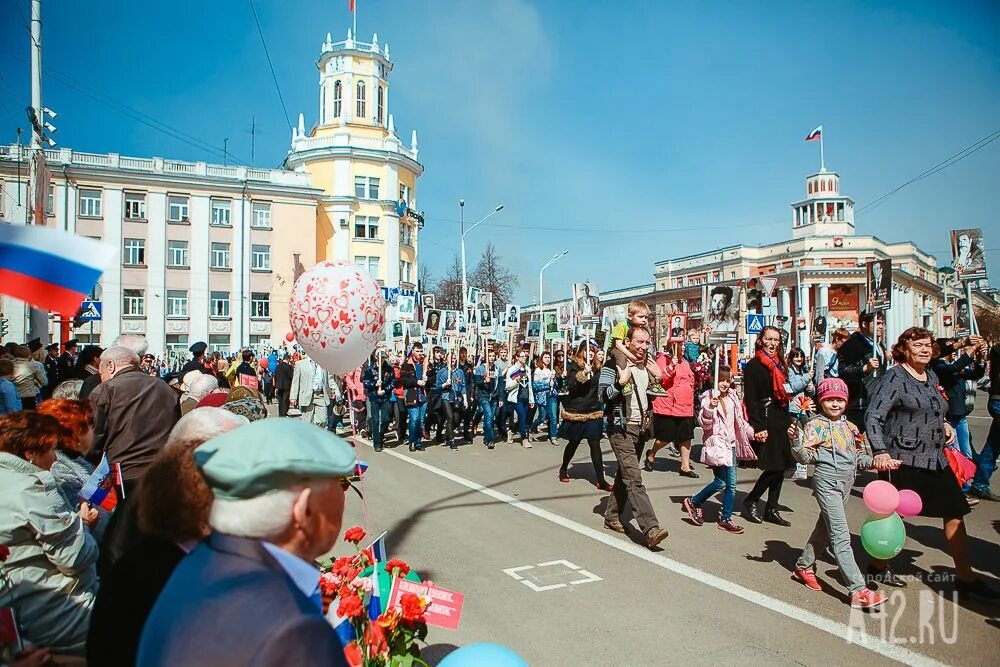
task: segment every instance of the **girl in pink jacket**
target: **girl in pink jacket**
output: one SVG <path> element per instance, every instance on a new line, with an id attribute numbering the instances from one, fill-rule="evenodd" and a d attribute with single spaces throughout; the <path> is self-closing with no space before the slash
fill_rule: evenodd
<path id="1" fill-rule="evenodd" d="M 714 478 L 698 494 L 683 501 L 683 506 L 694 525 L 702 526 L 703 520 L 701 505 L 717 492 L 724 489 L 721 513 L 717 521 L 719 529 L 734 534 L 742 534 L 745 530 L 732 520 L 736 491 L 736 479 L 737 446 L 746 451 L 754 431 L 744 416 L 741 401 L 730 391 L 731 381 L 731 370 L 723 365 L 719 369 L 717 389 L 702 393 L 699 420 L 704 432 L 704 443 L 700 460 L 713 470 Z"/>

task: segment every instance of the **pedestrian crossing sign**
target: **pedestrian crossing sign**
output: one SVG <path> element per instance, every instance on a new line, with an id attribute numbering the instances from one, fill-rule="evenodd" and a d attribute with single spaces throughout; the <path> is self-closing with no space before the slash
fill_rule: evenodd
<path id="1" fill-rule="evenodd" d="M 96 321 L 100 321 L 102 318 L 102 302 L 87 300 L 82 302 L 82 303 L 78 318 L 81 322 Z"/>
<path id="2" fill-rule="evenodd" d="M 751 313 L 746 315 L 746 333 L 756 335 L 760 334 L 764 326 L 764 315 L 762 314 Z"/>

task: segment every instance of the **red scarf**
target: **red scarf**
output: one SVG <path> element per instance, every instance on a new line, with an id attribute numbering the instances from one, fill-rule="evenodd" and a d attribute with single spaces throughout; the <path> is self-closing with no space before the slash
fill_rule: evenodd
<path id="1" fill-rule="evenodd" d="M 771 375 L 774 398 L 776 402 L 783 406 L 787 406 L 790 400 L 790 398 L 785 388 L 787 380 L 785 371 L 782 364 L 762 350 L 757 350 L 756 357 L 769 371 Z"/>

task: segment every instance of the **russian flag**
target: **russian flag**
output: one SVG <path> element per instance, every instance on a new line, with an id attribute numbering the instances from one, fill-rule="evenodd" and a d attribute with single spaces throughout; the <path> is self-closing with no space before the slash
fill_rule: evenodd
<path id="1" fill-rule="evenodd" d="M 384 532 L 375 539 L 370 546 L 373 554 L 373 558 L 376 562 L 380 562 L 384 563 L 388 561 L 386 542 L 386 538 L 387 532 Z"/>
<path id="2" fill-rule="evenodd" d="M 821 139 L 822 129 L 822 125 L 817 127 L 805 137 L 805 141 L 812 141 Z"/>
<path id="3" fill-rule="evenodd" d="M 50 227 L 30 225 L 0 224 L 0 292 L 39 308 L 71 314 L 76 312 L 115 255 L 116 249 L 104 243 Z"/>
<path id="4" fill-rule="evenodd" d="M 343 647 L 346 647 L 357 639 L 355 630 L 348 618 L 337 615 L 337 605 L 334 601 L 329 607 L 326 617 L 327 621 L 334 629 Z"/>
<path id="5" fill-rule="evenodd" d="M 377 561 L 370 577 L 372 584 L 372 589 L 368 603 L 368 615 L 370 620 L 374 621 L 381 615 L 382 610 L 378 571 Z"/>
<path id="6" fill-rule="evenodd" d="M 80 491 L 80 497 L 84 500 L 103 509 L 110 511 L 114 509 L 118 502 L 118 495 L 115 482 L 115 475 L 105 454 Z"/>

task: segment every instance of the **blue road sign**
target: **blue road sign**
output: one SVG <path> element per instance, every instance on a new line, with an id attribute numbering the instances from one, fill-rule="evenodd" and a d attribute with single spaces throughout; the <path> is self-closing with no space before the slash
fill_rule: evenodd
<path id="1" fill-rule="evenodd" d="M 96 321 L 100 321 L 102 318 L 102 302 L 86 300 L 82 302 L 79 320 L 83 322 Z"/>
<path id="2" fill-rule="evenodd" d="M 752 334 L 756 335 L 761 333 L 765 323 L 765 319 L 763 314 L 750 313 L 746 315 L 746 322 L 745 326 L 747 334 Z"/>

